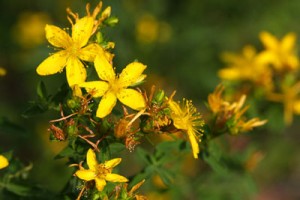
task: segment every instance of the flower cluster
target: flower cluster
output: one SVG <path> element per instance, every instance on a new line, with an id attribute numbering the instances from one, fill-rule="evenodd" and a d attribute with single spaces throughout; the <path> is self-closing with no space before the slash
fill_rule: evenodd
<path id="1" fill-rule="evenodd" d="M 293 114 L 299 114 L 300 95 L 299 86 L 299 80 L 298 76 L 299 72 L 299 58 L 296 51 L 296 34 L 291 32 L 285 35 L 281 40 L 276 38 L 275 36 L 265 31 L 260 33 L 259 37 L 263 45 L 264 49 L 257 53 L 254 47 L 250 45 L 245 46 L 241 54 L 227 53 L 223 53 L 223 60 L 228 63 L 228 67 L 219 70 L 219 77 L 225 81 L 238 85 L 238 90 L 243 90 L 249 93 L 260 93 L 267 101 L 280 102 L 284 104 L 284 120 L 287 125 L 291 124 L 293 120 Z"/>
<path id="2" fill-rule="evenodd" d="M 83 181 L 76 182 L 75 187 L 81 189 L 78 199 L 85 195 L 93 199 L 99 198 L 106 199 L 110 197 L 128 199 L 146 199 L 143 195 L 138 195 L 136 191 L 146 180 L 141 180 L 128 191 L 128 183 L 133 179 L 111 172 L 121 162 L 122 158 L 114 158 L 110 152 L 111 145 L 122 144 L 132 153 L 137 144 L 144 142 L 143 138 L 165 135 L 172 137 L 174 141 L 181 140 L 189 142 L 188 149 L 192 152 L 193 158 L 198 159 L 203 139 L 207 145 L 208 140 L 214 137 L 217 128 L 220 134 L 227 132 L 234 134 L 249 131 L 255 127 L 263 125 L 267 121 L 256 118 L 248 120 L 243 116 L 248 107 L 243 108 L 246 96 L 242 95 L 238 101 L 231 103 L 223 99 L 222 94 L 224 87 L 218 86 L 215 92 L 208 97 L 208 104 L 215 120 L 210 129 L 215 131 L 204 130 L 205 120 L 191 101 L 183 98 L 182 102 L 177 102 L 173 99 L 175 92 L 166 97 L 164 90 L 156 90 L 154 85 L 149 92 L 136 88 L 144 82 L 146 76 L 144 72 L 147 66 L 137 61 L 129 63 L 118 75 L 115 71 L 113 61 L 114 55 L 110 52 L 114 46 L 114 42 L 104 41 L 101 31 L 106 26 L 116 22 L 116 19 L 111 17 L 111 8 L 108 7 L 102 11 L 102 2 L 100 2 L 91 14 L 89 3 L 86 7 L 86 16 L 82 17 L 68 9 L 67 10 L 72 32 L 70 36 L 65 30 L 53 25 L 46 25 L 45 30 L 47 39 L 58 51 L 44 60 L 36 69 L 37 73 L 43 76 L 62 72 L 66 67 L 66 80 L 69 86 L 68 91 L 59 104 L 55 108 L 60 110 L 61 118 L 51 120 L 49 129 L 52 139 L 58 141 L 68 141 L 67 153 L 61 155 L 69 155 L 69 160 L 80 164 L 71 164 L 79 168 L 73 175 Z M 220 71 L 220 76 L 234 79 L 243 78 L 262 85 L 268 85 L 270 80 L 260 81 L 264 77 L 268 77 L 271 73 L 261 60 L 256 58 L 255 50 L 251 47 L 246 47 L 243 53 L 245 60 L 232 55 L 226 55 L 227 60 L 233 64 L 231 68 Z M 247 68 L 253 64 L 258 66 L 259 76 L 254 76 Z M 87 72 L 90 68 L 98 77 L 95 81 L 93 74 Z M 161 161 L 152 161 L 161 157 L 150 158 L 151 163 L 159 163 Z M 239 64 L 244 69 L 238 69 Z M 154 168 L 161 164 L 155 164 Z M 115 187 L 111 190 L 111 184 Z M 203 137 L 204 135 L 213 137 Z M 157 171 L 161 170 L 159 166 Z M 291 67 L 287 69 L 295 69 Z"/>

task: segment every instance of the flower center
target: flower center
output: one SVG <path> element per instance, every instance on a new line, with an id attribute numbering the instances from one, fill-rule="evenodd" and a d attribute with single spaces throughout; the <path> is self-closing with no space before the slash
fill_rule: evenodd
<path id="1" fill-rule="evenodd" d="M 80 48 L 80 47 L 77 43 L 73 43 L 67 50 L 70 56 L 73 56 L 78 57 L 79 52 Z"/>
<path id="2" fill-rule="evenodd" d="M 97 166 L 97 177 L 105 178 L 106 174 L 107 174 L 111 173 L 112 169 L 108 168 L 106 168 L 104 164 L 101 164 Z"/>

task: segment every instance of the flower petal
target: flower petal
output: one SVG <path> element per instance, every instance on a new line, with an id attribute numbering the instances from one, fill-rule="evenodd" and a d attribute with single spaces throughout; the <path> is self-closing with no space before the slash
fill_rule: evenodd
<path id="1" fill-rule="evenodd" d="M 182 111 L 179 105 L 179 104 L 172 100 L 170 100 L 168 104 L 169 104 L 169 108 L 170 108 L 174 115 L 179 116 L 182 114 Z"/>
<path id="2" fill-rule="evenodd" d="M 78 86 L 83 87 L 87 90 L 88 94 L 89 93 L 94 97 L 99 97 L 103 96 L 106 91 L 108 90 L 109 86 L 107 82 L 101 81 L 89 81 L 91 82 L 86 82 L 82 83 Z"/>
<path id="3" fill-rule="evenodd" d="M 140 110 L 144 108 L 145 108 L 146 104 L 145 100 L 142 94 L 137 91 L 133 89 L 121 89 L 117 94 L 117 98 L 125 105 L 135 110 Z"/>
<path id="4" fill-rule="evenodd" d="M 119 158 L 115 158 L 104 162 L 105 167 L 109 168 L 113 168 L 118 165 L 121 161 L 123 159 Z"/>
<path id="5" fill-rule="evenodd" d="M 105 180 L 100 178 L 96 178 L 95 180 L 96 184 L 96 187 L 98 191 L 102 191 L 104 188 L 106 184 L 106 181 Z"/>
<path id="6" fill-rule="evenodd" d="M 95 43 L 92 43 L 85 47 L 79 50 L 79 51 L 78 55 L 80 59 L 86 61 L 90 62 L 94 62 L 96 55 L 101 54 L 99 55 L 104 55 L 104 51 L 101 46 Z"/>
<path id="7" fill-rule="evenodd" d="M 112 82 L 115 80 L 115 76 L 116 76 L 112 66 L 108 61 L 106 57 L 107 56 L 101 55 L 97 55 L 99 56 L 96 56 L 94 64 L 95 64 L 95 68 L 97 72 L 99 77 L 103 80 L 107 81 Z"/>
<path id="8" fill-rule="evenodd" d="M 146 65 L 142 65 L 144 64 L 137 62 L 133 62 L 126 66 L 126 67 L 121 73 L 119 77 L 119 84 L 124 87 L 130 86 L 130 85 L 135 83 L 140 77 L 145 69 L 146 69 Z"/>
<path id="9" fill-rule="evenodd" d="M 92 17 L 87 17 L 87 16 L 78 20 L 72 27 L 72 35 L 73 41 L 77 43 L 80 46 L 78 47 L 82 47 L 86 45 L 92 33 L 94 25 L 94 18 Z"/>
<path id="10" fill-rule="evenodd" d="M 94 180 L 96 178 L 96 174 L 95 171 L 91 170 L 87 170 L 84 169 L 80 170 L 79 170 L 75 172 L 75 175 L 79 178 L 86 181 Z"/>
<path id="11" fill-rule="evenodd" d="M 107 181 L 114 182 L 128 182 L 128 179 L 126 177 L 116 174 L 107 174 L 105 178 Z"/>
<path id="12" fill-rule="evenodd" d="M 71 38 L 65 31 L 58 27 L 53 25 L 46 25 L 45 30 L 46 33 L 46 37 L 50 44 L 51 44 L 56 47 L 67 49 L 72 44 L 72 40 Z"/>
<path id="13" fill-rule="evenodd" d="M 194 158 L 198 159 L 196 158 L 198 158 L 199 151 L 200 153 L 198 142 L 196 137 L 195 132 L 192 127 L 191 127 L 187 129 L 187 132 L 189 139 L 192 149 Z"/>
<path id="14" fill-rule="evenodd" d="M 275 49 L 277 49 L 279 44 L 277 43 L 279 43 L 276 37 L 275 37 L 271 34 L 267 32 L 263 31 L 265 32 L 261 32 L 259 36 L 262 42 L 267 49 L 277 50 Z"/>
<path id="15" fill-rule="evenodd" d="M 80 85 L 79 84 L 84 82 L 87 76 L 86 71 L 83 64 L 81 62 L 77 57 L 70 57 L 67 62 L 66 70 L 67 80 L 69 84 L 71 87 L 76 84 Z"/>
<path id="16" fill-rule="evenodd" d="M 2 155 L 0 155 L 0 169 L 2 169 L 8 166 L 9 164 L 8 160 L 7 159 L 7 158 Z"/>
<path id="17" fill-rule="evenodd" d="M 116 104 L 117 98 L 115 94 L 110 92 L 107 92 L 102 98 L 99 104 L 97 111 L 96 116 L 100 118 L 103 118 L 109 114 L 110 114 L 113 108 Z"/>
<path id="18" fill-rule="evenodd" d="M 91 149 L 89 149 L 87 153 L 87 164 L 90 170 L 95 171 L 96 171 L 96 170 L 98 163 L 97 161 L 95 152 Z"/>
<path id="19" fill-rule="evenodd" d="M 286 34 L 282 40 L 281 45 L 282 51 L 286 52 L 290 52 L 294 48 L 296 40 L 296 34 L 291 32 L 292 33 L 288 33 L 287 36 Z"/>
<path id="20" fill-rule="evenodd" d="M 67 52 L 65 51 L 60 51 L 56 53 L 47 58 L 37 67 L 36 72 L 40 75 L 49 75 L 54 74 L 58 72 L 61 72 L 65 66 L 67 62 Z"/>

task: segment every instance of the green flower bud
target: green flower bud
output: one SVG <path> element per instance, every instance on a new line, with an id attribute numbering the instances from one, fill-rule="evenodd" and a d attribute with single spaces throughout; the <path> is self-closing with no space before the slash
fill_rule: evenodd
<path id="1" fill-rule="evenodd" d="M 156 93 L 153 100 L 154 102 L 159 104 L 162 103 L 165 97 L 165 94 L 163 90 L 160 90 L 157 92 Z"/>

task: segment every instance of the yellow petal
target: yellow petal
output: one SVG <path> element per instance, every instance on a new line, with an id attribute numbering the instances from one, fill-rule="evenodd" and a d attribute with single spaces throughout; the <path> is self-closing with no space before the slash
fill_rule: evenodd
<path id="1" fill-rule="evenodd" d="M 192 127 L 189 127 L 187 131 L 189 139 L 192 149 L 194 158 L 198 159 L 196 158 L 198 158 L 199 151 L 200 153 L 198 142 L 194 131 Z"/>
<path id="2" fill-rule="evenodd" d="M 300 100 L 296 100 L 293 105 L 293 109 L 295 113 L 295 114 L 299 115 L 300 113 Z"/>
<path id="3" fill-rule="evenodd" d="M 86 45 L 92 33 L 94 24 L 94 18 L 92 17 L 84 17 L 80 19 L 72 26 L 72 35 L 73 41 L 77 43 L 80 46 L 78 47 L 82 47 Z"/>
<path id="4" fill-rule="evenodd" d="M 112 159 L 108 161 L 107 161 L 103 164 L 108 168 L 114 168 L 116 166 L 120 163 L 122 159 L 120 158 L 115 158 L 113 159 Z"/>
<path id="5" fill-rule="evenodd" d="M 7 159 L 7 158 L 2 155 L 0 155 L 0 169 L 2 169 L 8 166 L 9 164 L 8 160 Z"/>
<path id="6" fill-rule="evenodd" d="M 119 84 L 124 87 L 130 86 L 130 85 L 134 83 L 139 79 L 143 72 L 146 68 L 146 65 L 142 65 L 144 64 L 137 62 L 133 62 L 126 66 L 126 67 L 121 73 L 119 77 Z"/>
<path id="7" fill-rule="evenodd" d="M 86 181 L 94 180 L 96 177 L 96 175 L 95 171 L 91 170 L 87 170 L 84 169 L 76 171 L 75 175 L 79 178 Z"/>
<path id="8" fill-rule="evenodd" d="M 50 44 L 54 45 L 53 46 L 66 49 L 67 48 L 72 45 L 72 40 L 70 36 L 63 30 L 60 28 L 56 26 L 50 25 L 46 25 L 45 29 L 46 35 L 46 37 Z"/>
<path id="9" fill-rule="evenodd" d="M 173 114 L 178 116 L 181 115 L 182 111 L 179 105 L 179 104 L 174 101 L 170 100 L 169 103 L 169 107 L 173 113 Z"/>
<path id="10" fill-rule="evenodd" d="M 294 33 L 288 33 L 282 40 L 281 45 L 282 51 L 287 52 L 289 52 L 294 48 L 296 39 L 296 34 Z"/>
<path id="11" fill-rule="evenodd" d="M 96 187 L 98 191 L 102 191 L 104 188 L 106 184 L 106 181 L 105 180 L 100 178 L 96 178 L 95 180 L 96 184 Z"/>
<path id="12" fill-rule="evenodd" d="M 107 181 L 114 182 L 128 182 L 128 179 L 126 177 L 116 174 L 107 174 L 105 178 Z"/>
<path id="13" fill-rule="evenodd" d="M 99 77 L 103 80 L 110 81 L 108 82 L 113 82 L 115 80 L 115 76 L 116 76 L 112 66 L 108 61 L 106 57 L 107 56 L 99 55 L 95 57 L 95 68 L 97 72 Z"/>
<path id="14" fill-rule="evenodd" d="M 66 70 L 67 80 L 68 82 L 70 87 L 71 87 L 76 84 L 80 85 L 81 82 L 82 84 L 85 80 L 87 76 L 86 71 L 83 64 L 82 63 L 78 58 L 74 57 L 70 57 L 67 62 Z"/>
<path id="15" fill-rule="evenodd" d="M 145 100 L 142 94 L 137 91 L 133 89 L 121 89 L 117 94 L 117 98 L 125 105 L 135 110 L 140 110 L 144 108 L 145 108 L 146 104 Z"/>
<path id="16" fill-rule="evenodd" d="M 101 54 L 99 55 L 104 55 L 104 52 L 101 46 L 95 43 L 92 43 L 85 47 L 79 50 L 79 51 L 78 55 L 80 59 L 86 61 L 90 62 L 94 62 L 96 55 Z"/>
<path id="17" fill-rule="evenodd" d="M 89 149 L 87 153 L 87 164 L 90 170 L 95 171 L 96 171 L 96 170 L 98 163 L 97 161 L 95 152 L 91 149 Z"/>
<path id="18" fill-rule="evenodd" d="M 67 62 L 67 56 L 68 56 L 66 51 L 60 51 L 52 55 L 46 59 L 37 67 L 36 72 L 40 75 L 49 75 L 57 73 L 62 71 Z"/>
<path id="19" fill-rule="evenodd" d="M 109 114 L 110 114 L 113 108 L 116 104 L 117 98 L 115 94 L 110 92 L 107 92 L 102 98 L 99 104 L 97 111 L 96 116 L 100 118 L 103 118 Z"/>
<path id="20" fill-rule="evenodd" d="M 241 75 L 240 70 L 239 70 L 235 68 L 224 68 L 226 69 L 222 69 L 218 71 L 218 75 L 221 79 L 230 80 L 238 80 L 242 78 Z"/>
<path id="21" fill-rule="evenodd" d="M 264 31 L 265 32 L 261 32 L 259 36 L 262 42 L 267 49 L 276 50 L 278 48 L 279 44 L 279 43 L 276 37 L 275 37 L 269 33 Z"/>
<path id="22" fill-rule="evenodd" d="M 94 97 L 99 97 L 103 96 L 106 91 L 108 90 L 109 86 L 107 82 L 101 81 L 89 81 L 91 82 L 86 82 L 79 84 L 80 87 L 84 87 L 88 93 L 89 93 Z"/>

